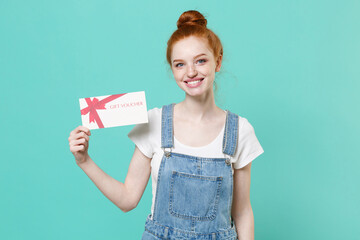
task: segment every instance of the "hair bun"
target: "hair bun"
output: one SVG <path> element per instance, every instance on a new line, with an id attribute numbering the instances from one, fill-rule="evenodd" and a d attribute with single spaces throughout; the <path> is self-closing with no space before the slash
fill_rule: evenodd
<path id="1" fill-rule="evenodd" d="M 182 14 L 179 18 L 177 22 L 177 25 L 178 29 L 184 26 L 189 25 L 198 25 L 204 27 L 206 27 L 207 23 L 207 21 L 203 15 L 199 12 L 195 10 L 190 10 L 183 13 Z"/>

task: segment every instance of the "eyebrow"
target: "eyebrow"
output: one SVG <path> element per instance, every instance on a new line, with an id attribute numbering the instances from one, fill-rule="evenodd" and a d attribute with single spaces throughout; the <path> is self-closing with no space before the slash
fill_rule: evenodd
<path id="1" fill-rule="evenodd" d="M 194 57 L 194 59 L 200 56 L 205 55 L 207 54 L 204 53 L 202 53 Z M 173 62 L 179 61 L 183 61 L 180 59 L 177 59 L 173 60 Z"/>

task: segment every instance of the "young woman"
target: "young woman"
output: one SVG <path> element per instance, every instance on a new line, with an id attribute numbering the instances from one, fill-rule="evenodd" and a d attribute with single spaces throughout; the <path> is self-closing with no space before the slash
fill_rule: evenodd
<path id="1" fill-rule="evenodd" d="M 108 198 L 124 212 L 130 211 L 136 207 L 142 196 L 151 173 L 153 193 L 151 212 L 146 220 L 145 230 L 141 239 L 254 239 L 254 222 L 252 208 L 250 202 L 250 177 L 251 161 L 264 152 L 250 123 L 244 118 L 216 106 L 214 96 L 215 73 L 220 71 L 223 53 L 223 49 L 219 39 L 207 26 L 207 21 L 199 11 L 187 11 L 182 14 L 177 23 L 178 28 L 168 40 L 167 59 L 179 88 L 185 93 L 185 100 L 179 103 L 166 105 L 161 108 L 155 108 L 148 111 L 149 123 L 136 125 L 127 136 L 136 144 L 124 184 L 115 180 L 100 169 L 93 161 L 88 154 L 89 129 L 80 125 L 70 133 L 69 142 L 71 151 L 74 155 L 78 165 L 89 177 L 107 198 Z"/>

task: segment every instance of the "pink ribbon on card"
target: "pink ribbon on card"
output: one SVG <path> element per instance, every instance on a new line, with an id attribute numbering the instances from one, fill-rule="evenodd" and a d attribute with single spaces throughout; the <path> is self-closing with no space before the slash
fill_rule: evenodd
<path id="1" fill-rule="evenodd" d="M 105 106 L 105 104 L 114 100 L 126 94 L 127 93 L 122 94 L 118 94 L 112 95 L 101 100 L 99 101 L 95 96 L 92 101 L 90 98 L 85 98 L 86 102 L 89 105 L 81 110 L 81 115 L 86 115 L 88 112 L 89 114 L 89 123 L 97 121 L 96 122 L 99 128 L 104 128 L 104 126 L 97 112 L 97 109 L 106 109 Z"/>

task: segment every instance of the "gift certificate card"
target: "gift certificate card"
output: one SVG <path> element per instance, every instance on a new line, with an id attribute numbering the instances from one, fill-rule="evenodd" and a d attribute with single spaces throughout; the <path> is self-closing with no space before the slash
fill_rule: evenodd
<path id="1" fill-rule="evenodd" d="M 79 100 L 81 112 L 82 125 L 90 129 L 94 129 L 111 127 L 120 126 L 143 123 L 147 123 L 148 119 L 145 95 L 144 90 L 139 92 L 135 92 L 111 95 L 85 98 L 80 98 Z"/>

